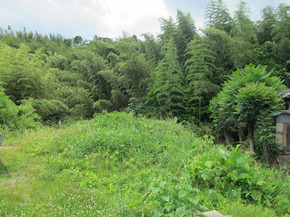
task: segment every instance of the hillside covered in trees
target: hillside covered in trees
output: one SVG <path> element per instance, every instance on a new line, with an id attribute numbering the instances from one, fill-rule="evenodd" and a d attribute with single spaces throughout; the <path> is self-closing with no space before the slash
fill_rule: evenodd
<path id="1" fill-rule="evenodd" d="M 290 87 L 290 28 L 289 5 L 281 4 L 278 8 L 266 7 L 261 11 L 261 20 L 254 22 L 249 18 L 250 11 L 245 2 L 241 2 L 234 13 L 230 14 L 224 2 L 220 0 L 212 0 L 208 5 L 205 15 L 207 22 L 205 28 L 199 31 L 195 28 L 195 23 L 190 14 L 178 10 L 175 18 L 160 18 L 162 33 L 156 37 L 149 33 L 144 33 L 142 40 L 134 36 L 124 35 L 118 39 L 102 38 L 96 36 L 91 40 L 83 40 L 79 35 L 69 40 L 58 34 L 41 35 L 36 32 L 27 32 L 25 28 L 21 31 L 14 31 L 11 27 L 0 29 L 0 91 L 1 97 L 0 126 L 15 129 L 23 127 L 34 127 L 36 122 L 51 123 L 57 123 L 66 121 L 92 118 L 95 113 L 105 111 L 133 111 L 137 114 L 142 114 L 149 117 L 168 118 L 176 117 L 180 122 L 184 121 L 198 125 L 205 122 L 211 122 L 209 107 L 210 100 L 218 94 L 222 89 L 223 84 L 233 72 L 248 65 L 264 67 L 265 73 L 271 72 L 271 76 L 277 76 L 283 81 L 285 89 Z"/>

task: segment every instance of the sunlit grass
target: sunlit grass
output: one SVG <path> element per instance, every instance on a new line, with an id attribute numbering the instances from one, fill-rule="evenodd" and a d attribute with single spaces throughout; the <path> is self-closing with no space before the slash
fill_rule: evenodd
<path id="1" fill-rule="evenodd" d="M 223 190 L 224 180 L 228 180 L 233 183 L 226 173 L 240 169 L 258 177 L 258 172 L 263 168 L 253 163 L 244 155 L 236 151 L 229 152 L 222 147 L 213 145 L 211 139 L 206 136 L 202 139 L 198 138 L 173 120 L 161 121 L 137 118 L 130 114 L 120 113 L 98 115 L 94 120 L 77 122 L 67 126 L 55 127 L 44 127 L 35 131 L 25 131 L 21 134 L 9 132 L 5 136 L 4 146 L 11 146 L 17 144 L 18 148 L 0 151 L 1 170 L 0 187 L 0 216 L 129 216 L 151 216 L 160 214 L 173 213 L 180 216 L 195 212 L 194 210 L 208 210 L 217 209 L 222 212 L 235 216 L 277 216 L 286 214 L 283 203 L 287 202 L 287 198 L 282 198 L 278 208 L 274 198 L 265 208 L 263 203 L 268 198 L 266 193 L 272 194 L 271 186 L 275 184 L 276 188 L 275 192 L 283 197 L 287 191 L 287 179 L 282 173 L 267 171 L 260 173 L 269 178 L 268 190 L 262 192 L 266 199 L 246 197 L 236 197 L 228 196 Z M 243 185 L 243 189 L 251 195 L 252 191 L 243 179 L 237 178 L 236 186 Z M 260 188 L 248 177 L 249 186 L 255 191 Z M 239 162 L 250 164 L 249 168 Z M 233 161 L 230 165 L 227 161 Z"/>

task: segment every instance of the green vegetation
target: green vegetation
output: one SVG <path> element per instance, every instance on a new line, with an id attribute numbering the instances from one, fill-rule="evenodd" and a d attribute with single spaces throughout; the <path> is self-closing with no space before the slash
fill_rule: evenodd
<path id="1" fill-rule="evenodd" d="M 278 77 L 271 76 L 271 73 L 267 73 L 265 67 L 261 68 L 252 66 L 246 66 L 244 69 L 235 71 L 225 83 L 221 92 L 216 97 L 212 99 L 210 107 L 216 128 L 224 132 L 229 146 L 231 145 L 229 135 L 229 131 L 243 131 L 247 129 L 249 138 L 250 148 L 253 153 L 255 152 L 254 137 L 255 128 L 261 123 L 263 123 L 262 128 L 271 128 L 272 123 L 267 122 L 267 117 L 270 117 L 272 113 L 282 108 L 281 92 L 286 89 L 286 88 Z M 263 129 L 259 129 L 260 133 Z M 242 144 L 242 139 L 239 140 Z"/>
<path id="2" fill-rule="evenodd" d="M 212 137 L 199 138 L 179 124 L 172 120 L 161 121 L 143 118 L 136 118 L 132 114 L 118 113 L 105 113 L 87 121 L 79 121 L 67 126 L 56 128 L 45 127 L 38 130 L 27 130 L 22 134 L 13 135 L 4 131 L 4 146 L 18 145 L 18 149 L 1 150 L 0 155 L 1 164 L 0 195 L 0 215 L 5 216 L 123 216 L 191 216 L 198 211 L 217 209 L 226 214 L 230 214 L 236 217 L 269 216 L 286 216 L 289 211 L 289 181 L 283 173 L 270 169 L 264 168 L 253 159 L 250 155 L 241 153 L 239 147 L 228 150 L 219 145 L 213 145 Z"/>
<path id="3" fill-rule="evenodd" d="M 25 28 L 21 31 L 14 31 L 11 27 L 7 29 L 0 29 L 0 86 L 4 92 L 17 106 L 29 102 L 44 123 L 51 123 L 92 118 L 94 114 L 104 111 L 123 111 L 127 109 L 151 117 L 163 118 L 170 117 L 177 117 L 179 121 L 185 121 L 200 125 L 211 121 L 209 107 L 209 102 L 222 89 L 222 85 L 235 70 L 242 69 L 251 64 L 257 66 L 266 66 L 265 70 L 280 78 L 286 87 L 290 87 L 290 60 L 289 5 L 283 3 L 276 9 L 269 6 L 262 10 L 261 19 L 255 23 L 249 19 L 250 10 L 245 2 L 240 2 L 232 17 L 225 3 L 221 0 L 210 0 L 205 13 L 207 22 L 201 34 L 198 33 L 194 21 L 189 13 L 184 13 L 178 10 L 175 19 L 171 17 L 161 19 L 161 34 L 155 37 L 149 33 L 143 35 L 143 40 L 125 34 L 118 39 L 102 38 L 96 36 L 90 40 L 84 40 L 79 35 L 71 39 L 66 39 L 59 35 L 44 36 L 37 33 L 27 32 Z"/>
<path id="4" fill-rule="evenodd" d="M 262 19 L 254 23 L 249 17 L 249 9 L 244 1 L 240 3 L 232 18 L 223 0 L 211 0 L 206 11 L 207 23 L 200 36 L 191 15 L 177 10 L 177 18 L 161 18 L 161 34 L 155 37 L 149 33 L 143 35 L 143 40 L 125 34 L 117 39 L 95 37 L 91 40 L 84 40 L 79 36 L 69 39 L 53 34 L 43 36 L 37 33 L 0 28 L 0 131 L 3 135 L 3 146 L 8 147 L 17 145 L 18 149 L 7 149 L 0 152 L 0 216 L 191 216 L 199 211 L 215 209 L 234 216 L 289 216 L 289 180 L 286 174 L 257 162 L 265 159 L 270 164 L 269 150 L 274 154 L 277 147 L 274 140 L 273 121 L 269 115 L 274 111 L 283 108 L 280 93 L 290 87 L 290 28 L 289 5 L 282 4 L 276 9 L 269 6 L 262 10 Z M 228 144 L 227 148 L 216 143 L 225 143 L 223 136 Z M 256 153 L 248 153 L 249 147 Z"/>

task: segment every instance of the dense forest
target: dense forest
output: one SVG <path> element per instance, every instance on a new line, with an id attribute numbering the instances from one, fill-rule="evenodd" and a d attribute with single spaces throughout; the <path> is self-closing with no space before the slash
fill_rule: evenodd
<path id="1" fill-rule="evenodd" d="M 261 20 L 254 22 L 249 18 L 250 10 L 245 2 L 241 2 L 234 13 L 230 14 L 228 8 L 222 0 L 211 0 L 205 12 L 206 24 L 202 30 L 198 31 L 190 14 L 178 10 L 175 18 L 160 18 L 162 33 L 156 37 L 149 33 L 144 33 L 141 39 L 125 34 L 117 39 L 105 38 L 96 36 L 91 40 L 84 40 L 80 35 L 71 39 L 67 39 L 58 34 L 42 35 L 35 32 L 28 32 L 24 27 L 22 31 L 16 31 L 9 27 L 0 29 L 0 93 L 1 97 L 0 126 L 15 129 L 23 127 L 34 127 L 37 122 L 50 123 L 57 123 L 75 120 L 92 118 L 94 114 L 104 111 L 130 111 L 150 117 L 162 118 L 176 118 L 180 121 L 201 125 L 202 123 L 211 122 L 215 115 L 210 110 L 217 110 L 216 104 L 209 106 L 211 100 L 218 94 L 233 72 L 245 68 L 244 73 L 248 74 L 247 70 L 256 69 L 263 72 L 261 76 L 271 72 L 271 76 L 279 77 L 285 86 L 278 88 L 279 92 L 290 87 L 290 28 L 289 5 L 281 4 L 277 9 L 269 6 L 261 10 Z M 246 121 L 241 121 L 240 128 Z"/>

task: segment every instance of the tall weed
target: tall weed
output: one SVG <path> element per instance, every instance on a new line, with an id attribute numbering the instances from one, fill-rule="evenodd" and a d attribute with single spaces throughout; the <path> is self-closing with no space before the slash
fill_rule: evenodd
<path id="1" fill-rule="evenodd" d="M 0 158 L 10 176 L 0 179 L 0 204 L 1 215 L 27 215 L 32 216 L 39 211 L 42 216 L 58 215 L 67 216 L 80 215 L 119 216 L 187 216 L 197 215 L 197 211 L 216 209 L 235 216 L 244 216 L 241 214 L 244 208 L 247 216 L 256 216 L 257 211 L 266 216 L 285 215 L 289 212 L 288 208 L 289 200 L 289 181 L 284 173 L 274 170 L 266 169 L 254 160 L 250 155 L 240 152 L 238 148 L 228 150 L 222 146 L 213 144 L 214 138 L 207 136 L 199 138 L 173 120 L 159 121 L 153 119 L 137 118 L 130 114 L 120 113 L 104 113 L 89 121 L 80 121 L 66 126 L 54 128 L 45 127 L 36 131 L 26 131 L 21 135 L 9 140 L 9 143 L 17 143 L 19 147 L 12 156 L 6 152 L 0 153 Z M 15 185 L 6 190 L 2 187 L 14 180 L 23 180 Z M 19 192 L 18 196 L 7 192 Z"/>

